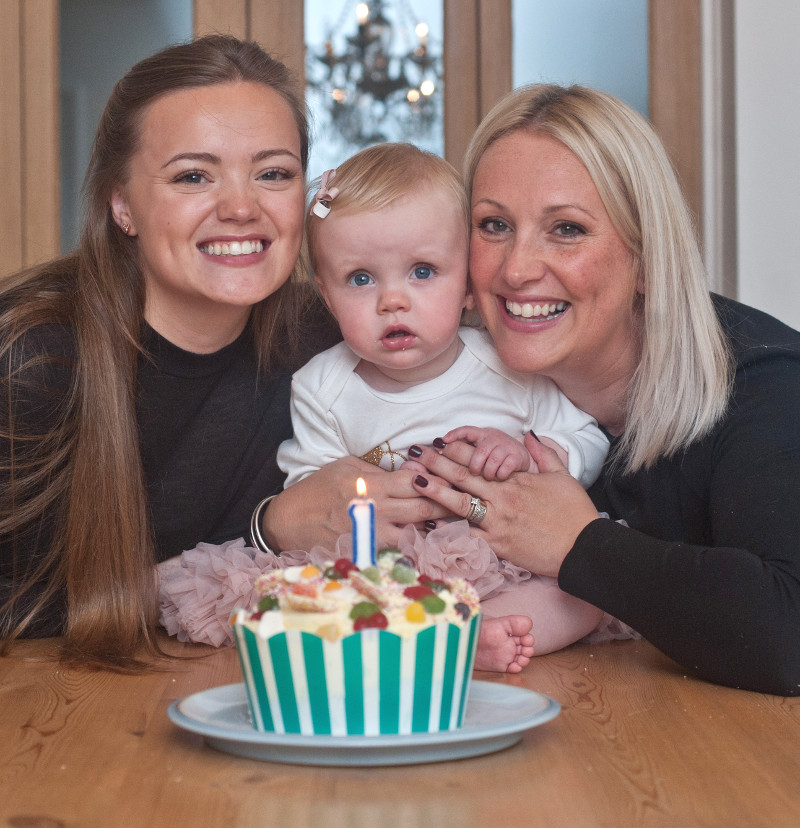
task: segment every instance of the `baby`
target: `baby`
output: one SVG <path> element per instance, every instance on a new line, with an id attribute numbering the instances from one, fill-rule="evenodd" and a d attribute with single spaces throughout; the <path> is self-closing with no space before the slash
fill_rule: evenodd
<path id="1" fill-rule="evenodd" d="M 528 429 L 557 450 L 572 474 L 586 487 L 598 476 L 609 446 L 592 417 L 575 408 L 548 378 L 516 374 L 501 363 L 486 331 L 462 325 L 462 315 L 474 307 L 468 284 L 469 206 L 457 171 L 443 159 L 408 144 L 385 143 L 365 149 L 325 176 L 309 210 L 306 226 L 313 277 L 326 304 L 339 323 L 344 341 L 313 359 L 294 375 L 292 394 L 293 438 L 282 444 L 277 457 L 289 486 L 336 458 L 353 455 L 392 471 L 408 460 L 407 447 L 448 431 L 445 439 L 465 439 L 477 446 L 475 471 L 490 479 L 504 479 L 516 471 L 538 471 L 520 438 Z M 475 668 L 519 672 L 534 653 L 545 654 L 582 638 L 598 626 L 603 612 L 560 591 L 553 579 L 538 577 L 497 559 L 484 543 L 479 555 L 493 562 L 494 585 L 482 604 L 484 617 Z M 416 544 L 418 569 L 426 572 L 426 544 Z M 469 539 L 468 529 L 463 520 L 459 531 Z M 470 518 L 476 522 L 482 518 L 479 507 Z"/>

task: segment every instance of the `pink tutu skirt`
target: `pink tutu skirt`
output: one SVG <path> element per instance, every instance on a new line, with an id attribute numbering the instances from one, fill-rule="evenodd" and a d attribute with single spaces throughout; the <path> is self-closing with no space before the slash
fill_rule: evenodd
<path id="1" fill-rule="evenodd" d="M 288 551 L 276 556 L 248 547 L 242 538 L 217 545 L 204 543 L 158 565 L 160 622 L 170 635 L 175 635 L 181 641 L 210 644 L 214 646 L 233 645 L 233 636 L 229 618 L 236 607 L 251 607 L 256 601 L 255 580 L 262 573 L 295 565 L 313 564 L 322 567 L 339 557 L 352 557 L 351 536 L 347 533 L 338 539 L 334 552 L 318 545 L 309 551 Z M 397 547 L 414 563 L 417 570 L 433 578 L 463 578 L 473 585 L 483 602 L 533 579 L 547 582 L 557 589 L 556 580 L 535 575 L 507 561 L 498 558 L 485 541 L 470 535 L 468 521 L 460 520 L 440 526 L 423 536 L 411 525 L 404 527 Z M 594 643 L 619 638 L 639 637 L 631 628 L 610 616 L 605 616 L 602 622 L 585 640 Z"/>

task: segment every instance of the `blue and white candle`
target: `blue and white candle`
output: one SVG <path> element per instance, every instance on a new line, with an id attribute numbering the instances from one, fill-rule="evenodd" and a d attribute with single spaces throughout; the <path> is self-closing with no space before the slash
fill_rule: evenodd
<path id="1" fill-rule="evenodd" d="M 357 496 L 349 503 L 348 512 L 352 525 L 353 561 L 360 570 L 376 564 L 375 506 L 375 501 L 366 497 L 366 485 L 364 479 L 359 477 L 356 482 Z"/>

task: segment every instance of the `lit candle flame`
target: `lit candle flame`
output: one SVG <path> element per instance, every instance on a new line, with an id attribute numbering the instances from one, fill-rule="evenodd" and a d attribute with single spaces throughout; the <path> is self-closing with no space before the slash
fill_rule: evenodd
<path id="1" fill-rule="evenodd" d="M 363 478 L 359 477 L 356 482 L 356 490 L 359 497 L 364 497 L 366 493 L 366 484 Z"/>

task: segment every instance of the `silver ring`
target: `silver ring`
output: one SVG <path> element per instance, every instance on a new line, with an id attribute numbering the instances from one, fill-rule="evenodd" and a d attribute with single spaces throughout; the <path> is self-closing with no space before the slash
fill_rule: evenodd
<path id="1" fill-rule="evenodd" d="M 473 524 L 478 524 L 485 518 L 487 511 L 487 507 L 485 503 L 477 497 L 473 496 L 470 502 L 470 508 L 466 517 L 467 521 Z"/>

